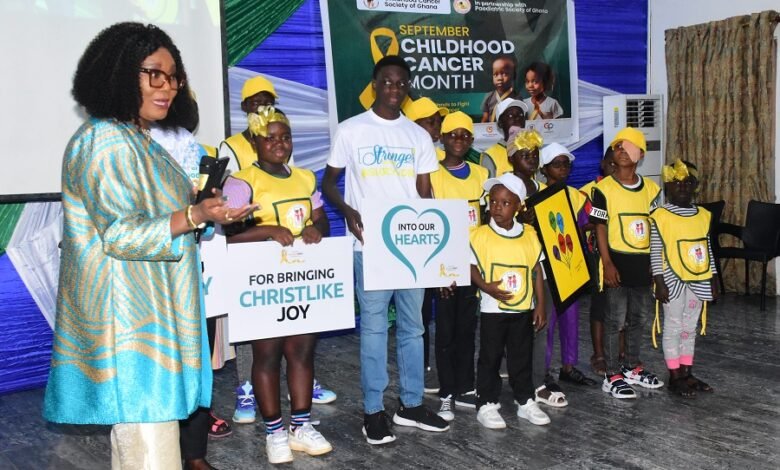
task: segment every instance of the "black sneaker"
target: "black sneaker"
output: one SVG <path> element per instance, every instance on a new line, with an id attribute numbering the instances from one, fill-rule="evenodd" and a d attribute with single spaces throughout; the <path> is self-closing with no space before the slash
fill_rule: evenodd
<path id="1" fill-rule="evenodd" d="M 363 434 L 366 438 L 367 442 L 372 445 L 379 445 L 389 443 L 395 441 L 396 439 L 395 435 L 391 432 L 391 423 L 389 418 L 384 411 L 380 411 L 372 414 L 364 414 L 364 425 L 362 429 Z"/>
<path id="2" fill-rule="evenodd" d="M 476 394 L 476 389 L 471 391 L 467 392 L 456 395 L 454 402 L 456 406 L 465 408 L 476 409 L 476 403 L 477 399 Z"/>
<path id="3" fill-rule="evenodd" d="M 424 393 L 431 394 L 438 394 L 440 389 L 436 372 L 433 371 L 430 366 L 424 368 Z"/>
<path id="4" fill-rule="evenodd" d="M 408 408 L 401 403 L 393 418 L 393 422 L 398 425 L 405 426 L 416 427 L 426 431 L 439 432 L 447 431 L 450 427 L 448 423 L 429 408 L 424 405 Z"/>

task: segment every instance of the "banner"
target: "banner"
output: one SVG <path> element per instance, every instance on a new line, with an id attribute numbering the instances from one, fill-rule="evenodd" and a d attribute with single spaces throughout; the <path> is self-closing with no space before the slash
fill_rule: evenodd
<path id="1" fill-rule="evenodd" d="M 237 342 L 301 334 L 355 328 L 352 240 L 347 237 L 323 238 L 319 244 L 306 245 L 298 238 L 292 247 L 284 247 L 275 241 L 232 244 L 228 246 L 227 255 L 229 270 L 223 273 L 225 278 L 224 294 L 227 298 L 230 342 Z"/>
<path id="2" fill-rule="evenodd" d="M 475 122 L 476 143 L 491 144 L 503 137 L 495 125 L 495 105 L 497 98 L 524 100 L 529 106 L 527 128 L 536 128 L 547 141 L 574 142 L 578 137 L 576 50 L 573 22 L 573 5 L 565 0 L 509 1 L 501 0 L 320 0 L 326 49 L 331 126 L 362 112 L 371 106 L 374 96 L 371 85 L 373 65 L 386 55 L 401 55 L 412 68 L 410 95 L 414 98 L 426 96 L 452 111 L 459 110 L 469 114 Z M 540 85 L 546 98 L 540 101 L 538 109 L 532 104 L 531 92 L 538 96 Z M 531 79 L 538 85 L 526 86 L 527 79 Z"/>
<path id="3" fill-rule="evenodd" d="M 388 200 L 366 199 L 362 204 L 364 281 L 365 291 L 378 290 L 450 286 L 453 282 L 460 286 L 470 285 L 470 256 L 468 236 L 468 222 L 469 206 L 465 200 L 442 200 L 426 199 L 404 200 Z"/>
<path id="4" fill-rule="evenodd" d="M 534 226 L 542 243 L 545 256 L 543 262 L 553 302 L 557 311 L 561 313 L 586 290 L 591 280 L 580 235 L 566 185 L 560 182 L 529 197 L 525 202 L 536 214 Z"/>
<path id="5" fill-rule="evenodd" d="M 225 275 L 229 270 L 230 265 L 227 258 L 227 250 L 226 239 L 222 231 L 221 226 L 217 226 L 213 233 L 200 239 L 199 247 L 202 266 L 202 277 L 206 317 L 209 318 L 228 314 L 227 298 L 224 294 L 226 281 Z"/>

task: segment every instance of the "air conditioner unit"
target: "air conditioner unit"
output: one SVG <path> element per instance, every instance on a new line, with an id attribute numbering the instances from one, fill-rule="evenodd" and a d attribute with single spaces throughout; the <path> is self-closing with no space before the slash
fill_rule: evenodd
<path id="1" fill-rule="evenodd" d="M 649 176 L 660 183 L 661 168 L 664 163 L 664 124 L 663 101 L 661 95 L 612 95 L 603 97 L 604 152 L 619 130 L 626 127 L 634 127 L 641 131 L 646 138 L 647 148 L 644 159 L 640 163 L 637 169 L 638 174 Z"/>

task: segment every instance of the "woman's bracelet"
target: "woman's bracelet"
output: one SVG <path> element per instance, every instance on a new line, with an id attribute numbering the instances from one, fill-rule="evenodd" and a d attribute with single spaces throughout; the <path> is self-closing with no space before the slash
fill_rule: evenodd
<path id="1" fill-rule="evenodd" d="M 202 223 L 198 225 L 195 224 L 192 218 L 192 213 L 193 205 L 188 205 L 185 212 L 185 218 L 187 223 L 191 230 L 194 230 L 205 227 L 205 223 Z"/>

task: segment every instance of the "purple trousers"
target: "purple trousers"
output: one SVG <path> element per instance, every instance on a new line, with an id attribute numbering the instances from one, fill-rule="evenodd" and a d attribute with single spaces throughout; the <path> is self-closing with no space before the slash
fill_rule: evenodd
<path id="1" fill-rule="evenodd" d="M 578 303 L 575 302 L 559 315 L 553 306 L 548 317 L 547 345 L 545 357 L 545 361 L 546 369 L 549 370 L 551 363 L 554 346 L 554 337 L 556 323 L 558 326 L 560 343 L 561 345 L 561 359 L 562 365 L 576 365 L 578 362 Z"/>

